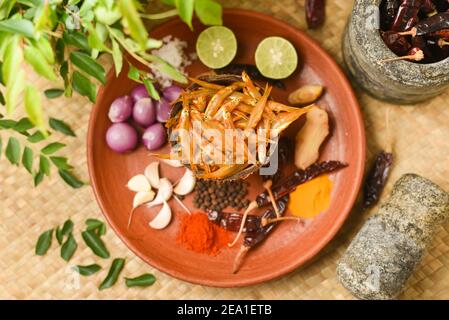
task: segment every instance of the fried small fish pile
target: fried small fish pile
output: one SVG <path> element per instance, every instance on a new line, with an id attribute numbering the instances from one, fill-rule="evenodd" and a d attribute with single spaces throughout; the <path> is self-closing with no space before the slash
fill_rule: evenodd
<path id="1" fill-rule="evenodd" d="M 267 84 L 264 89 L 255 84 L 244 71 L 241 76 L 229 75 L 220 75 L 208 76 L 197 79 L 191 78 L 192 85 L 184 91 L 174 105 L 170 118 L 166 125 L 172 137 L 172 152 L 171 157 L 180 160 L 190 168 L 198 178 L 219 180 L 224 179 L 239 179 L 244 178 L 254 172 L 269 160 L 270 150 L 269 146 L 276 142 L 281 133 L 292 123 L 310 110 L 313 106 L 298 108 L 289 106 L 276 102 L 270 98 L 272 87 Z"/>

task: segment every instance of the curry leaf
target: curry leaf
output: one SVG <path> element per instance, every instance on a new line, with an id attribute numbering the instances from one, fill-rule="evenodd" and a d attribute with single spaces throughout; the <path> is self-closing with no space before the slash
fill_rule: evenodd
<path id="1" fill-rule="evenodd" d="M 45 58 L 48 63 L 53 64 L 55 63 L 55 55 L 52 47 L 49 41 L 46 36 L 41 36 L 37 42 L 36 41 L 36 46 Z"/>
<path id="2" fill-rule="evenodd" d="M 20 145 L 19 141 L 15 138 L 14 137 L 10 137 L 8 141 L 8 142 L 5 153 L 6 157 L 10 162 L 12 164 L 16 165 L 19 163 L 20 157 Z"/>
<path id="3" fill-rule="evenodd" d="M 194 9 L 194 0 L 175 0 L 175 3 L 179 13 L 180 18 L 191 28 L 189 29 L 193 29 L 192 25 L 192 21 Z"/>
<path id="4" fill-rule="evenodd" d="M 35 249 L 35 254 L 38 255 L 42 256 L 46 254 L 51 245 L 52 236 L 53 232 L 53 229 L 46 231 L 39 236 Z"/>
<path id="5" fill-rule="evenodd" d="M 206 25 L 222 25 L 222 8 L 220 4 L 215 1 L 211 0 L 195 0 L 195 12 L 201 22 Z"/>
<path id="6" fill-rule="evenodd" d="M 33 161 L 33 151 L 27 146 L 25 146 L 24 151 L 22 157 L 22 163 L 26 170 L 30 173 L 32 173 Z"/>
<path id="7" fill-rule="evenodd" d="M 82 265 L 73 266 L 73 268 L 72 269 L 77 272 L 81 275 L 85 276 L 89 276 L 98 272 L 101 268 L 102 267 L 97 264 L 90 264 L 92 265 L 80 266 Z"/>
<path id="8" fill-rule="evenodd" d="M 150 96 L 151 97 L 156 100 L 160 100 L 160 96 L 158 92 L 151 81 L 151 80 L 145 78 L 144 80 L 143 78 L 143 82 Z"/>
<path id="9" fill-rule="evenodd" d="M 41 97 L 38 91 L 34 86 L 28 85 L 25 89 L 25 108 L 27 113 L 30 120 L 43 134 L 45 137 L 47 134 L 46 126 L 45 124 L 43 111 L 41 101 Z"/>
<path id="10" fill-rule="evenodd" d="M 27 45 L 24 50 L 24 57 L 27 62 L 31 65 L 36 73 L 50 80 L 55 81 L 57 77 L 52 68 L 42 53 L 36 48 L 32 46 Z"/>
<path id="11" fill-rule="evenodd" d="M 56 152 L 66 146 L 64 144 L 57 142 L 53 142 L 55 143 L 51 143 L 44 147 L 41 151 L 43 154 L 48 155 L 52 154 Z"/>
<path id="12" fill-rule="evenodd" d="M 109 258 L 110 255 L 109 252 L 101 239 L 94 231 L 90 230 L 85 230 L 87 231 L 82 232 L 82 237 L 86 244 L 93 252 L 93 253 L 102 258 Z"/>
<path id="13" fill-rule="evenodd" d="M 73 89 L 79 93 L 84 96 L 87 96 L 91 102 L 95 102 L 96 98 L 96 88 L 94 84 L 86 77 L 77 71 L 76 70 L 73 74 Z"/>
<path id="14" fill-rule="evenodd" d="M 33 181 L 34 179 L 34 186 L 36 187 L 43 181 L 44 175 L 41 171 L 37 172 L 34 176 Z"/>
<path id="15" fill-rule="evenodd" d="M 73 231 L 74 224 L 72 220 L 70 219 L 69 219 L 65 221 L 61 230 L 62 237 L 63 236 L 65 236 L 69 234 Z"/>
<path id="16" fill-rule="evenodd" d="M 48 89 L 44 91 L 45 96 L 49 99 L 52 99 L 60 97 L 62 94 L 63 96 L 64 91 L 63 89 L 53 88 L 52 89 Z"/>
<path id="17" fill-rule="evenodd" d="M 86 230 L 96 232 L 99 237 L 103 236 L 106 232 L 106 226 L 102 221 L 95 219 L 91 219 L 87 219 L 86 222 L 85 222 L 87 226 Z"/>
<path id="18" fill-rule="evenodd" d="M 13 120 L 9 119 L 1 119 L 0 122 L 0 128 L 6 129 L 10 129 L 15 127 L 17 124 L 17 122 Z"/>
<path id="19" fill-rule="evenodd" d="M 27 140 L 32 143 L 37 143 L 43 140 L 45 140 L 46 137 L 41 133 L 43 132 L 38 131 L 28 137 Z"/>
<path id="20" fill-rule="evenodd" d="M 55 118 L 50 118 L 49 123 L 49 124 L 52 129 L 62 133 L 68 136 L 76 137 L 76 135 L 69 125 L 63 121 Z"/>
<path id="21" fill-rule="evenodd" d="M 59 245 L 61 245 L 63 243 L 63 239 L 62 230 L 58 225 L 57 229 L 56 227 L 55 236 Z"/>
<path id="22" fill-rule="evenodd" d="M 112 287 L 117 281 L 120 274 L 123 269 L 125 264 L 125 260 L 121 258 L 115 258 L 112 263 L 109 271 L 108 274 L 101 284 L 100 283 L 99 289 L 102 290 Z"/>
<path id="23" fill-rule="evenodd" d="M 92 76 L 99 80 L 103 85 L 105 82 L 105 72 L 104 68 L 88 55 L 84 53 L 80 52 L 72 52 L 70 55 L 70 59 L 74 65 L 78 67 L 79 69 Z"/>
<path id="24" fill-rule="evenodd" d="M 91 49 L 89 46 L 87 38 L 85 35 L 79 32 L 67 32 L 67 31 L 63 33 L 63 39 L 66 44 L 74 46 L 85 51 L 86 52 L 90 53 Z"/>
<path id="25" fill-rule="evenodd" d="M 5 48 L 3 65 L 2 66 L 2 78 L 5 84 L 9 85 L 20 68 L 20 65 L 22 62 L 23 57 L 21 48 L 19 44 L 21 39 L 17 36 L 13 36 L 9 41 Z"/>
<path id="26" fill-rule="evenodd" d="M 70 172 L 66 170 L 59 170 L 58 172 L 61 178 L 70 186 L 75 189 L 81 188 L 84 184 L 83 182 L 78 179 Z"/>
<path id="27" fill-rule="evenodd" d="M 14 34 L 20 34 L 30 38 L 34 37 L 34 27 L 32 22 L 28 20 L 24 19 L 10 19 L 6 20 L 0 21 L 0 31 L 2 31 Z"/>
<path id="28" fill-rule="evenodd" d="M 19 97 L 23 90 L 24 83 L 25 79 L 25 75 L 24 70 L 20 69 L 21 70 L 17 70 L 17 73 L 15 79 L 8 84 L 7 83 L 7 88 L 5 94 L 6 109 L 8 114 L 11 114 L 14 110 L 17 103 Z"/>
<path id="29" fill-rule="evenodd" d="M 119 0 L 119 7 L 120 11 L 125 19 L 129 30 L 133 39 L 138 42 L 141 48 L 144 49 L 146 45 L 148 34 L 144 25 L 143 24 L 133 0 Z"/>
<path id="30" fill-rule="evenodd" d="M 137 68 L 132 65 L 129 65 L 128 78 L 136 82 L 137 82 L 141 83 L 142 82 L 140 78 L 140 72 Z"/>
<path id="31" fill-rule="evenodd" d="M 47 157 L 46 157 L 42 155 L 40 157 L 39 168 L 39 172 L 40 172 L 48 176 L 50 175 L 50 163 Z"/>
<path id="32" fill-rule="evenodd" d="M 29 119 L 30 118 L 24 118 L 20 119 L 14 126 L 13 129 L 18 132 L 20 133 L 24 133 L 28 130 L 34 127 L 34 126 Z"/>
<path id="33" fill-rule="evenodd" d="M 66 261 L 68 261 L 71 259 L 77 248 L 77 244 L 76 241 L 71 233 L 70 233 L 65 243 L 62 245 L 60 253 L 61 257 Z"/>
<path id="34" fill-rule="evenodd" d="M 155 276 L 147 273 L 137 277 L 133 278 L 125 278 L 125 280 L 127 287 L 146 287 L 150 286 L 154 284 L 156 280 Z"/>
<path id="35" fill-rule="evenodd" d="M 115 69 L 115 73 L 117 77 L 120 73 L 122 69 L 123 63 L 123 58 L 122 53 L 118 44 L 115 40 L 111 39 L 112 45 L 112 55 Z"/>
<path id="36" fill-rule="evenodd" d="M 51 156 L 50 159 L 55 166 L 60 170 L 70 170 L 74 168 L 72 166 L 68 164 L 68 159 L 65 157 L 55 156 Z"/>

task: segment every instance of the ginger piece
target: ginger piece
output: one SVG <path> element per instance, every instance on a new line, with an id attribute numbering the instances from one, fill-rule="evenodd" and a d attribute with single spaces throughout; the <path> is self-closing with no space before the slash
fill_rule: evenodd
<path id="1" fill-rule="evenodd" d="M 318 100 L 322 94 L 324 90 L 324 87 L 320 85 L 306 85 L 299 88 L 291 93 L 290 94 L 288 98 L 289 103 L 293 105 L 306 105 L 311 104 Z"/>
<path id="2" fill-rule="evenodd" d="M 319 150 L 321 145 L 329 133 L 329 121 L 327 112 L 325 110 L 315 107 L 306 114 L 306 122 L 296 136 L 295 153 L 295 165 L 300 169 L 304 170 L 319 159 Z"/>

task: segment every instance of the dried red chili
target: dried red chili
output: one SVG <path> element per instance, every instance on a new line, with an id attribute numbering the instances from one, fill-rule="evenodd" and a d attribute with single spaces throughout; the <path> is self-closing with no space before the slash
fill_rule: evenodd
<path id="1" fill-rule="evenodd" d="M 267 237 L 276 226 L 280 222 L 275 222 L 264 225 L 262 221 L 267 221 L 276 218 L 276 213 L 274 209 L 270 208 L 265 211 L 263 215 L 259 217 L 259 227 L 247 231 L 245 235 L 243 243 L 234 261 L 233 269 L 233 273 L 237 272 L 244 258 L 250 249 L 255 247 L 266 239 Z M 284 214 L 286 210 L 289 196 L 287 195 L 280 199 L 276 202 L 280 213 Z"/>
<path id="2" fill-rule="evenodd" d="M 396 31 L 407 31 L 415 25 L 418 20 L 418 14 L 420 9 L 422 5 L 423 0 L 403 0 L 399 8 L 392 26 L 391 30 Z"/>
<path id="3" fill-rule="evenodd" d="M 449 1 L 447 0 L 432 0 L 436 7 L 438 12 L 444 12 L 448 10 L 449 10 Z"/>
<path id="4" fill-rule="evenodd" d="M 396 16 L 396 14 L 400 4 L 400 0 L 385 0 L 381 3 L 380 8 L 380 22 L 381 30 L 386 31 L 390 30 Z"/>
<path id="5" fill-rule="evenodd" d="M 432 0 L 423 0 L 423 2 L 421 8 L 425 14 L 426 13 L 428 15 L 434 13 L 436 11 L 436 7 Z"/>
<path id="6" fill-rule="evenodd" d="M 363 202 L 364 208 L 370 207 L 376 204 L 379 200 L 381 194 L 388 178 L 391 167 L 393 163 L 393 154 L 383 151 L 377 155 L 373 164 L 371 168 L 366 177 L 363 190 L 364 196 Z"/>
<path id="7" fill-rule="evenodd" d="M 411 48 L 411 44 L 407 41 L 406 37 L 398 34 L 397 32 L 391 31 L 381 31 L 381 36 L 385 43 L 389 48 L 391 50 L 396 54 L 400 56 L 405 55 L 406 55 Z"/>
<path id="8" fill-rule="evenodd" d="M 445 12 L 443 13 L 439 13 L 428 18 L 420 22 L 413 26 L 413 28 L 409 31 L 400 33 L 401 35 L 405 35 L 420 36 L 429 34 L 443 30 L 449 28 L 449 12 Z"/>
<path id="9" fill-rule="evenodd" d="M 307 24 L 310 29 L 318 28 L 319 27 L 324 23 L 325 17 L 325 0 L 306 0 L 305 7 L 306 16 Z"/>
<path id="10" fill-rule="evenodd" d="M 288 177 L 278 183 L 272 188 L 272 192 L 275 199 L 279 199 L 290 193 L 295 190 L 297 186 L 313 179 L 319 176 L 324 174 L 333 172 L 343 168 L 348 165 L 339 161 L 328 161 L 326 162 L 316 163 L 310 166 L 304 170 L 298 170 Z M 262 207 L 270 204 L 270 198 L 268 192 L 264 192 L 257 196 L 256 200 L 258 207 Z"/>

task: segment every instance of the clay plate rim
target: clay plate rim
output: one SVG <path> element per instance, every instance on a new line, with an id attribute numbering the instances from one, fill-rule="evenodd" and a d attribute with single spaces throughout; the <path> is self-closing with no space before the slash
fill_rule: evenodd
<path id="1" fill-rule="evenodd" d="M 285 266 L 269 274 L 260 275 L 249 280 L 223 284 L 218 284 L 211 280 L 200 280 L 191 277 L 180 272 L 156 263 L 139 252 L 126 237 L 119 232 L 117 226 L 105 213 L 105 208 L 101 201 L 97 189 L 97 182 L 93 170 L 94 161 L 92 151 L 92 144 L 94 140 L 93 132 L 93 128 L 98 116 L 97 112 L 94 112 L 98 102 L 94 105 L 91 112 L 88 126 L 87 143 L 88 172 L 92 183 L 92 188 L 103 215 L 116 234 L 125 244 L 135 254 L 151 266 L 175 278 L 195 284 L 224 288 L 242 287 L 259 284 L 267 281 L 276 279 L 293 271 L 310 260 L 328 244 L 336 234 L 347 218 L 356 200 L 363 179 L 366 147 L 364 123 L 360 108 L 354 92 L 348 80 L 343 72 L 334 60 L 325 50 L 320 47 L 318 43 L 302 31 L 286 23 L 275 18 L 258 12 L 241 9 L 223 9 L 223 15 L 232 15 L 245 16 L 262 20 L 269 24 L 286 29 L 290 34 L 298 33 L 302 35 L 309 46 L 320 55 L 321 58 L 329 64 L 330 68 L 329 73 L 333 74 L 341 83 L 344 88 L 348 98 L 347 104 L 352 107 L 356 120 L 353 124 L 357 134 L 354 138 L 359 144 L 357 151 L 358 161 L 349 164 L 355 168 L 355 180 L 357 181 L 356 185 L 351 186 L 351 190 L 343 210 L 333 225 L 325 235 L 316 241 L 314 246 L 304 255 L 293 263 Z M 153 31 L 162 28 L 167 28 L 178 21 L 177 17 L 154 28 Z M 105 92 L 105 87 L 101 86 L 97 95 L 97 101 L 101 101 Z M 108 72 L 107 79 L 107 83 L 115 77 L 115 73 L 113 68 Z"/>

